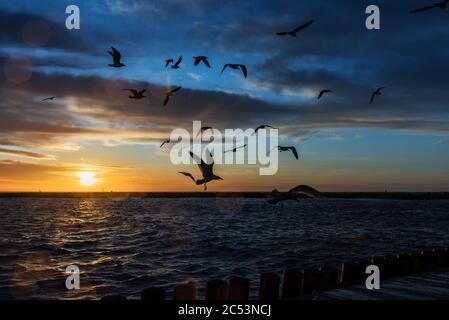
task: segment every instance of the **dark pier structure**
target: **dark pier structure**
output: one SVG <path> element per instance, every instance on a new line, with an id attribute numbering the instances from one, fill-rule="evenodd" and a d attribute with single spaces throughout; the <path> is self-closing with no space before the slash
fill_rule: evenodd
<path id="1" fill-rule="evenodd" d="M 261 274 L 258 286 L 258 296 L 254 299 L 261 301 L 316 299 L 363 299 L 384 299 L 388 300 L 401 299 L 449 299 L 449 249 L 444 246 L 423 251 L 419 251 L 396 255 L 372 257 L 368 260 L 344 262 L 340 268 L 330 267 L 323 267 L 315 269 L 297 270 L 286 270 L 281 274 L 269 272 Z M 199 297 L 196 282 L 186 282 L 174 286 L 172 296 L 168 296 L 163 288 L 148 288 L 142 292 L 141 299 L 146 300 L 159 301 L 168 299 L 179 300 L 191 300 L 204 299 L 209 301 L 222 300 L 244 301 L 250 299 L 250 286 L 252 285 L 248 279 L 240 278 L 231 278 L 226 280 L 218 279 L 208 281 L 205 290 L 205 297 Z M 369 290 L 364 286 L 367 276 L 366 269 L 369 265 L 376 265 L 380 268 L 381 290 Z M 110 295 L 102 298 L 102 300 L 123 300 L 127 298 L 120 295 Z"/>

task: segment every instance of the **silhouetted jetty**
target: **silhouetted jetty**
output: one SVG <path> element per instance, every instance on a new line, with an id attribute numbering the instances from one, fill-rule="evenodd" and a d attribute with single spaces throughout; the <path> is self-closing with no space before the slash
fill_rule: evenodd
<path id="1" fill-rule="evenodd" d="M 250 280 L 243 278 L 217 279 L 209 280 L 206 284 L 204 297 L 199 297 L 197 283 L 192 281 L 176 285 L 170 298 L 163 288 L 148 288 L 142 292 L 142 299 L 157 301 L 168 299 L 179 300 L 195 300 L 201 298 L 211 301 L 216 300 L 237 300 L 241 301 L 250 300 L 250 285 L 257 285 L 258 295 L 254 299 L 263 301 L 311 299 L 449 299 L 449 249 L 443 246 L 422 251 L 417 251 L 395 255 L 372 257 L 365 260 L 343 262 L 340 267 L 326 266 L 314 269 L 301 270 L 297 269 L 287 270 L 280 274 L 271 272 L 262 273 L 258 284 L 251 284 Z M 364 286 L 367 276 L 366 267 L 370 265 L 376 265 L 380 268 L 381 290 L 369 290 Z M 107 300 L 114 300 L 127 299 L 125 297 L 115 294 L 101 298 Z"/>

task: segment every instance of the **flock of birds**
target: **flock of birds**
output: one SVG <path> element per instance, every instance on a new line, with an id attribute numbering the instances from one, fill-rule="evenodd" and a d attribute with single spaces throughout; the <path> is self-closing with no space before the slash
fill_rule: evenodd
<path id="1" fill-rule="evenodd" d="M 311 19 L 298 27 L 290 31 L 277 32 L 276 35 L 281 36 L 289 35 L 296 38 L 298 33 L 306 29 L 312 25 L 315 20 Z M 111 67 L 120 68 L 127 66 L 121 62 L 122 54 L 115 48 L 113 46 L 109 52 L 113 60 L 113 63 L 108 65 Z M 248 67 L 244 64 L 226 63 L 221 70 L 221 75 L 227 69 L 240 70 L 246 79 L 248 76 Z M 180 56 L 176 61 L 172 58 L 165 60 L 165 68 L 180 69 L 183 60 L 183 56 Z M 130 92 L 133 94 L 129 98 L 138 100 L 146 98 L 144 94 L 147 90 L 127 89 L 123 89 Z M 208 57 L 204 56 L 194 56 L 194 66 L 197 66 L 202 63 L 209 68 L 212 68 Z M 182 89 L 182 87 L 178 87 L 174 89 L 170 89 L 166 91 L 166 97 L 164 101 L 163 106 L 167 105 L 170 99 L 174 94 Z M 381 87 L 372 93 L 370 103 L 373 103 L 375 97 L 381 95 L 381 90 L 385 89 L 385 87 Z M 333 91 L 329 89 L 324 89 L 319 92 L 317 99 L 319 100 L 327 94 L 333 93 Z"/>
<path id="2" fill-rule="evenodd" d="M 216 180 L 222 180 L 224 179 L 214 174 L 213 168 L 214 166 L 214 162 L 212 154 L 208 151 L 207 153 L 208 157 L 206 161 L 205 161 L 191 152 L 190 155 L 195 162 L 197 163 L 201 173 L 202 178 L 196 179 L 191 173 L 185 172 L 178 172 L 181 174 L 189 178 L 197 185 L 204 185 L 204 190 L 207 190 L 207 183 Z M 113 64 L 109 64 L 110 67 L 121 68 L 125 66 L 121 61 L 122 57 L 121 53 L 116 48 L 112 47 L 111 51 L 108 51 L 113 60 Z M 240 70 L 246 79 L 248 75 L 248 70 L 246 65 L 242 64 L 234 64 L 228 63 L 223 66 L 222 73 L 228 68 L 235 70 Z M 172 58 L 165 60 L 165 68 L 180 69 L 183 58 L 181 55 L 176 61 Z M 145 98 L 146 89 L 141 90 L 133 89 L 122 89 L 130 92 L 132 95 L 128 98 L 140 100 Z M 207 68 L 212 68 L 207 56 L 197 56 L 192 58 L 194 59 L 194 66 L 198 66 L 202 62 Z M 278 146 L 273 149 L 277 149 L 280 152 L 290 151 L 296 159 L 299 159 L 299 155 L 296 148 L 293 146 Z M 170 99 L 174 94 L 182 89 L 182 87 L 178 87 L 166 91 L 166 97 L 163 106 L 167 105 Z M 313 19 L 295 30 L 284 33 L 282 32 L 278 33 L 278 35 L 290 34 L 296 36 L 296 33 L 306 28 L 313 23 Z M 261 125 L 254 130 L 253 134 L 256 134 L 260 130 L 269 128 L 278 129 L 269 125 Z M 215 129 L 212 127 L 208 126 L 206 127 L 201 127 L 199 133 L 198 131 L 197 136 L 204 134 L 206 131 Z M 225 153 L 232 152 L 236 153 L 240 149 L 244 148 L 248 145 L 244 144 L 244 145 L 225 151 Z M 169 139 L 163 141 L 160 147 L 161 149 L 164 145 L 175 142 Z M 323 94 L 327 92 L 332 92 L 329 90 L 324 90 Z"/>
<path id="3" fill-rule="evenodd" d="M 206 154 L 207 156 L 206 161 L 189 151 L 190 156 L 198 165 L 201 174 L 201 178 L 197 179 L 189 172 L 178 172 L 192 180 L 197 185 L 204 185 L 204 190 L 207 190 L 207 184 L 212 181 L 224 179 L 214 174 L 214 162 L 212 154 L 207 150 Z M 112 58 L 113 62 L 109 67 L 119 68 L 126 67 L 122 62 L 122 55 L 116 48 L 112 47 L 109 53 Z M 291 194 L 303 193 L 315 197 L 319 195 L 319 191 L 307 186 L 299 186 L 291 190 Z M 247 65 L 228 63 L 223 66 L 221 74 L 228 68 L 235 70 L 240 70 L 245 78 L 249 77 Z M 297 33 L 312 25 L 313 21 L 312 19 L 294 30 L 285 32 L 279 32 L 276 34 L 280 36 L 289 35 L 296 37 Z M 176 61 L 172 58 L 165 60 L 165 68 L 180 69 L 184 56 L 180 56 Z M 283 200 L 287 200 L 290 198 L 279 192 L 275 189 L 270 195 L 268 203 L 277 203 Z M 146 89 L 141 90 L 133 89 L 122 89 L 131 93 L 130 99 L 140 100 L 146 98 L 145 94 Z M 295 146 L 278 146 L 272 149 L 276 149 L 280 152 L 291 152 L 296 159 L 299 160 L 299 155 Z M 208 68 L 212 68 L 208 57 L 204 56 L 195 56 L 193 64 L 197 66 L 202 63 Z M 163 106 L 167 105 L 170 99 L 174 94 L 182 89 L 182 87 L 175 87 L 177 88 L 167 90 Z M 253 134 L 255 134 L 260 130 L 269 128 L 278 129 L 269 125 L 261 125 L 254 130 Z M 244 148 L 248 145 L 245 144 L 223 152 L 227 153 L 231 152 L 235 153 L 239 150 Z M 198 136 L 203 134 L 207 131 L 215 128 L 208 126 L 206 127 L 201 127 L 197 135 Z M 319 95 L 318 99 L 322 98 L 324 94 L 333 92 L 332 90 L 322 90 Z M 169 143 L 174 143 L 169 139 L 162 141 L 160 148 Z"/>
<path id="4" fill-rule="evenodd" d="M 201 174 L 201 178 L 197 179 L 189 172 L 178 172 L 190 179 L 197 185 L 204 185 L 204 190 L 207 190 L 207 183 L 216 180 L 222 180 L 224 179 L 214 174 L 214 163 L 213 156 L 207 149 L 206 156 L 206 161 L 189 151 L 190 156 L 197 164 Z M 309 197 L 318 198 L 322 196 L 320 192 L 310 186 L 304 185 L 299 185 L 285 193 L 281 193 L 276 189 L 269 194 L 267 200 L 268 204 L 275 204 L 287 200 L 298 200 L 298 194 L 302 194 Z M 276 36 L 286 36 L 297 37 L 298 33 L 303 31 L 308 28 L 313 24 L 314 20 L 311 19 L 294 29 L 287 31 L 277 32 Z M 115 68 L 121 68 L 126 66 L 122 61 L 122 55 L 116 48 L 112 47 L 109 53 L 113 61 L 108 66 Z M 447 9 L 449 5 L 449 0 L 445 0 L 440 2 L 410 11 L 415 14 L 435 9 Z M 228 63 L 222 67 L 221 74 L 227 69 L 240 70 L 245 78 L 249 77 L 247 65 Z M 131 93 L 128 99 L 139 100 L 146 98 L 146 89 L 140 90 L 139 89 L 122 89 Z M 181 55 L 177 60 L 171 59 L 165 60 L 165 68 L 180 69 L 183 59 Z M 276 149 L 280 152 L 290 152 L 298 161 L 299 157 L 297 150 L 294 146 L 278 146 L 272 149 Z M 167 89 L 165 95 L 163 106 L 166 106 L 175 93 L 179 92 L 183 88 L 179 86 L 173 89 Z M 207 56 L 194 56 L 194 66 L 199 66 L 202 62 L 207 68 L 212 68 Z M 381 96 L 385 87 L 381 87 L 372 92 L 369 103 L 372 104 L 377 96 Z M 332 89 L 324 89 L 319 92 L 317 99 L 320 100 L 326 95 L 333 93 Z M 223 152 L 227 153 L 231 152 L 235 153 L 239 150 L 248 146 L 245 144 Z M 269 128 L 278 129 L 269 125 L 261 125 L 255 129 L 253 134 L 257 133 L 259 130 Z M 212 127 L 202 127 L 198 135 L 214 128 Z M 169 139 L 162 142 L 160 148 L 169 143 L 174 143 Z M 55 96 L 44 98 L 42 101 L 53 101 Z"/>

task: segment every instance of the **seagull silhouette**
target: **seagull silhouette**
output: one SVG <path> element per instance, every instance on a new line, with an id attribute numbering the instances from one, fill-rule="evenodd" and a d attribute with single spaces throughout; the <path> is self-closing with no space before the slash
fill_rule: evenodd
<path id="1" fill-rule="evenodd" d="M 202 159 L 191 152 L 189 152 L 193 160 L 197 163 L 199 168 L 202 175 L 202 179 L 195 180 L 192 174 L 185 172 L 178 172 L 181 174 L 188 177 L 198 185 L 204 185 L 204 190 L 207 191 L 207 183 L 216 180 L 224 180 L 220 177 L 215 175 L 213 171 L 214 161 L 211 153 L 207 149 L 206 155 L 207 157 L 206 162 Z"/>
<path id="2" fill-rule="evenodd" d="M 163 106 L 166 106 L 168 103 L 170 99 L 174 94 L 176 92 L 177 92 L 182 89 L 182 87 L 178 87 L 172 90 L 168 90 L 166 93 L 166 96 Z"/>
<path id="3" fill-rule="evenodd" d="M 195 59 L 194 64 L 196 66 L 197 66 L 202 62 L 209 68 L 211 68 L 210 64 L 207 57 L 205 56 L 198 56 L 193 58 Z"/>
<path id="4" fill-rule="evenodd" d="M 51 96 L 53 97 L 48 97 L 41 100 L 43 102 L 47 101 L 51 101 L 55 99 L 55 97 Z"/>
<path id="5" fill-rule="evenodd" d="M 382 95 L 381 91 L 386 88 L 384 87 L 380 87 L 382 88 L 379 88 L 375 91 L 373 92 L 370 100 L 370 104 L 372 104 L 376 96 L 378 96 Z"/>
<path id="6" fill-rule="evenodd" d="M 280 32 L 275 33 L 279 36 L 283 36 L 288 35 L 295 37 L 297 36 L 297 33 L 307 28 L 313 24 L 314 20 L 312 19 L 302 25 L 293 30 L 290 31 Z"/>
<path id="7" fill-rule="evenodd" d="M 172 64 L 172 69 L 179 69 L 180 67 L 181 61 L 182 63 L 183 58 L 184 57 L 180 56 L 177 61 L 173 66 Z"/>
<path id="8" fill-rule="evenodd" d="M 434 9 L 438 8 L 441 9 L 446 9 L 449 5 L 449 0 L 445 0 L 437 3 L 435 3 L 432 5 L 431 5 L 417 9 L 410 11 L 412 13 L 419 13 Z"/>
<path id="9" fill-rule="evenodd" d="M 196 137 L 197 137 L 201 134 L 202 134 L 206 131 L 211 130 L 214 128 L 212 127 L 201 127 L 199 132 L 197 133 Z"/>
<path id="10" fill-rule="evenodd" d="M 132 95 L 128 97 L 131 99 L 133 99 L 140 100 L 146 97 L 144 94 L 147 90 L 146 89 L 139 91 L 138 91 L 134 89 L 123 89 L 124 91 L 128 91 L 132 93 Z"/>
<path id="11" fill-rule="evenodd" d="M 113 47 L 111 47 L 112 51 L 108 51 L 108 53 L 112 56 L 113 60 L 113 64 L 109 64 L 109 66 L 117 68 L 123 67 L 126 65 L 122 63 L 121 62 L 121 55 L 119 51 Z"/>
<path id="12" fill-rule="evenodd" d="M 278 146 L 279 147 L 275 147 L 275 149 L 277 148 L 279 152 L 292 152 L 295 158 L 298 159 L 299 159 L 299 156 L 296 148 L 292 146 L 288 147 Z"/>
<path id="13" fill-rule="evenodd" d="M 317 99 L 320 100 L 325 94 L 329 93 L 333 93 L 333 91 L 328 89 L 327 89 L 320 91 L 320 92 Z"/>
<path id="14" fill-rule="evenodd" d="M 235 147 L 236 148 L 229 150 L 223 152 L 226 153 L 227 153 L 231 152 L 236 153 L 237 151 L 238 150 L 246 147 L 248 145 L 244 144 L 243 146 Z"/>
<path id="15" fill-rule="evenodd" d="M 180 142 L 182 140 L 180 139 L 176 140 L 178 141 L 172 141 L 169 139 L 165 140 L 164 140 L 160 146 L 161 149 L 165 144 Z"/>
<path id="16" fill-rule="evenodd" d="M 270 204 L 276 204 L 283 201 L 290 200 L 296 200 L 298 199 L 298 195 L 301 194 L 305 195 L 311 198 L 318 198 L 322 197 L 321 193 L 315 189 L 309 186 L 305 185 L 300 185 L 294 188 L 293 188 L 286 193 L 282 193 L 280 192 L 276 189 L 271 192 L 268 196 L 266 201 Z"/>
<path id="17" fill-rule="evenodd" d="M 169 60 L 165 60 L 165 67 L 168 67 L 169 65 L 174 63 L 174 60 L 172 59 L 167 59 Z"/>
<path id="18" fill-rule="evenodd" d="M 259 130 L 268 128 L 275 129 L 279 129 L 274 127 L 273 127 L 269 125 L 262 125 L 258 127 L 257 127 L 254 132 L 253 135 L 259 131 Z"/>
<path id="19" fill-rule="evenodd" d="M 235 70 L 240 69 L 242 72 L 245 78 L 247 78 L 248 73 L 246 65 L 240 64 L 225 64 L 221 72 L 222 73 L 228 68 L 226 67 L 230 67 L 230 68 Z"/>
<path id="20" fill-rule="evenodd" d="M 160 146 L 161 149 L 165 144 L 171 143 L 171 141 L 169 138 L 168 140 L 164 140 Z"/>

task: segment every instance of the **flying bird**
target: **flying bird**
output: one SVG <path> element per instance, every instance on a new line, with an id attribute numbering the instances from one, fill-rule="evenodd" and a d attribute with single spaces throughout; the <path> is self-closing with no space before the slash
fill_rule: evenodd
<path id="1" fill-rule="evenodd" d="M 240 64 L 225 64 L 221 72 L 222 73 L 228 68 L 226 67 L 230 67 L 230 68 L 235 70 L 240 69 L 242 72 L 245 78 L 247 78 L 248 73 L 246 65 Z"/>
<path id="2" fill-rule="evenodd" d="M 236 153 L 237 151 L 238 150 L 244 148 L 248 145 L 245 144 L 244 145 L 239 147 L 234 147 L 236 148 L 229 150 L 223 152 L 225 153 L 231 152 Z"/>
<path id="3" fill-rule="evenodd" d="M 176 63 L 173 65 L 172 64 L 172 69 L 179 69 L 180 67 L 181 61 L 182 63 L 183 58 L 184 57 L 180 56 Z"/>
<path id="4" fill-rule="evenodd" d="M 320 100 L 325 94 L 329 93 L 333 93 L 333 91 L 328 89 L 327 89 L 320 91 L 320 92 L 317 99 Z"/>
<path id="5" fill-rule="evenodd" d="M 165 140 L 164 140 L 160 146 L 161 149 L 165 144 L 180 142 L 182 139 L 178 139 L 177 141 L 172 141 L 169 139 Z"/>
<path id="6" fill-rule="evenodd" d="M 305 185 L 300 185 L 294 188 L 293 188 L 286 193 L 282 193 L 280 192 L 276 189 L 271 192 L 268 196 L 266 201 L 270 204 L 276 204 L 283 201 L 290 200 L 296 200 L 298 199 L 298 195 L 301 194 L 305 195 L 311 198 L 318 198 L 322 197 L 321 193 L 315 189 L 309 186 Z"/>
<path id="7" fill-rule="evenodd" d="M 124 91 L 128 91 L 132 93 L 132 95 L 128 97 L 131 99 L 133 99 L 140 100 L 146 97 L 144 94 L 147 90 L 146 89 L 139 91 L 138 91 L 134 89 L 123 89 Z"/>
<path id="8" fill-rule="evenodd" d="M 47 101 L 51 101 L 55 99 L 55 97 L 51 96 L 53 97 L 48 97 L 41 100 L 43 102 Z"/>
<path id="9" fill-rule="evenodd" d="M 314 20 L 313 19 L 309 20 L 309 21 L 293 30 L 290 31 L 280 32 L 275 33 L 279 36 L 283 36 L 288 35 L 295 37 L 297 36 L 297 33 L 307 28 L 313 24 Z"/>
<path id="10" fill-rule="evenodd" d="M 202 62 L 209 68 L 211 68 L 210 64 L 207 57 L 205 56 L 198 56 L 194 57 L 195 61 L 194 60 L 194 65 L 197 66 Z"/>
<path id="11" fill-rule="evenodd" d="M 296 159 L 299 159 L 299 156 L 296 148 L 292 146 L 291 147 L 287 147 L 279 146 L 277 147 L 275 148 L 277 148 L 279 152 L 292 152 L 292 153 Z"/>
<path id="12" fill-rule="evenodd" d="M 378 96 L 382 95 L 381 91 L 386 88 L 384 87 L 380 87 L 382 88 L 379 88 L 375 91 L 373 92 L 370 100 L 370 104 L 372 104 L 376 96 Z"/>
<path id="13" fill-rule="evenodd" d="M 163 141 L 161 145 L 160 146 L 161 149 L 165 144 L 171 143 L 171 140 L 169 139 L 164 141 Z"/>
<path id="14" fill-rule="evenodd" d="M 279 129 L 274 127 L 273 127 L 269 125 L 262 125 L 258 127 L 257 127 L 254 132 L 253 135 L 259 131 L 259 130 L 268 128 L 275 129 Z"/>
<path id="15" fill-rule="evenodd" d="M 199 132 L 197 133 L 196 137 L 198 137 L 198 135 L 202 134 L 206 131 L 211 130 L 214 128 L 212 127 L 201 127 Z"/>
<path id="16" fill-rule="evenodd" d="M 206 162 L 202 159 L 191 152 L 189 152 L 193 160 L 197 163 L 199 168 L 202 175 L 202 179 L 195 180 L 192 174 L 185 172 L 178 172 L 181 174 L 188 177 L 198 185 L 204 185 L 204 190 L 207 191 L 207 183 L 216 180 L 224 180 L 220 177 L 215 175 L 213 171 L 214 161 L 211 153 L 207 150 L 206 156 L 207 156 Z"/>
<path id="17" fill-rule="evenodd" d="M 113 64 L 109 64 L 110 67 L 120 68 L 125 66 L 125 64 L 121 63 L 121 55 L 119 51 L 113 47 L 111 47 L 112 51 L 108 51 L 108 53 L 112 56 L 113 60 Z"/>
<path id="18" fill-rule="evenodd" d="M 424 7 L 410 11 L 412 13 L 419 13 L 434 9 L 438 8 L 441 9 L 445 9 L 447 8 L 449 4 L 449 0 L 444 0 L 446 1 L 443 1 Z"/>
<path id="19" fill-rule="evenodd" d="M 173 59 L 167 59 L 169 60 L 165 60 L 165 67 L 167 67 L 175 62 L 174 61 Z"/>
<path id="20" fill-rule="evenodd" d="M 168 90 L 166 93 L 166 96 L 163 106 L 166 106 L 168 103 L 170 99 L 174 94 L 176 92 L 177 92 L 182 89 L 182 87 L 178 87 L 172 90 Z"/>

